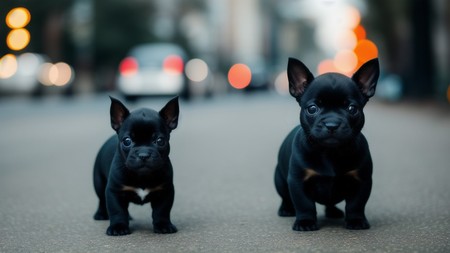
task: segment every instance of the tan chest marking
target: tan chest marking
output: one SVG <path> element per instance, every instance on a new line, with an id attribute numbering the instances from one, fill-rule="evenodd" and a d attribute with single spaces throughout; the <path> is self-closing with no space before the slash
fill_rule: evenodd
<path id="1" fill-rule="evenodd" d="M 352 177 L 357 180 L 360 181 L 359 175 L 358 174 L 358 170 L 356 169 L 354 170 L 349 171 L 345 174 L 348 176 Z"/>
<path id="2" fill-rule="evenodd" d="M 307 168 L 306 170 L 305 168 L 304 174 L 303 181 L 306 181 L 310 179 L 315 176 L 320 176 L 320 174 L 314 170 L 309 168 Z M 357 169 L 353 170 L 352 170 L 345 173 L 345 175 L 353 178 L 356 180 L 360 181 L 359 173 Z"/>
<path id="3" fill-rule="evenodd" d="M 308 180 L 312 177 L 320 175 L 320 174 L 315 171 L 315 170 L 308 168 L 306 170 L 305 168 L 304 174 L 303 181 L 307 181 Z"/>

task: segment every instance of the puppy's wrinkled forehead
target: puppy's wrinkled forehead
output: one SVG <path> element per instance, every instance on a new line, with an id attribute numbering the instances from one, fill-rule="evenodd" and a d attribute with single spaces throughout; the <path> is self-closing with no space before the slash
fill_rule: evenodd
<path id="1" fill-rule="evenodd" d="M 137 139 L 150 139 L 155 132 L 160 132 L 164 130 L 161 123 L 161 119 L 159 115 L 156 111 L 148 109 L 138 109 L 140 110 L 133 111 L 124 123 L 124 127 L 121 129 L 127 129 L 128 134 Z"/>
<path id="2" fill-rule="evenodd" d="M 362 95 L 357 86 L 353 81 L 353 80 L 344 75 L 333 73 L 321 75 L 315 78 L 310 85 L 310 87 L 306 90 L 305 95 L 306 101 L 313 98 L 327 104 L 340 104 L 350 100 L 353 102 L 362 101 Z"/>

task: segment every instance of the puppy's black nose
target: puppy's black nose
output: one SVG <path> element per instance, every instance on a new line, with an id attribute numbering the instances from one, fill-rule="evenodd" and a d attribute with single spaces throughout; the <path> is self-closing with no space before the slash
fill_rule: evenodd
<path id="1" fill-rule="evenodd" d="M 329 131 L 335 131 L 340 125 L 340 123 L 338 122 L 326 122 L 324 123 L 326 127 Z"/>
<path id="2" fill-rule="evenodd" d="M 142 159 L 140 160 L 145 161 L 149 159 L 150 157 L 150 153 L 144 152 L 142 152 L 138 154 L 139 159 Z"/>

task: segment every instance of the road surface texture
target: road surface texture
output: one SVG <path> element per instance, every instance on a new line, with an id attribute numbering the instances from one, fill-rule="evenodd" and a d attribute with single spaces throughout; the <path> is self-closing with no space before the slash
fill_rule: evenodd
<path id="1" fill-rule="evenodd" d="M 238 94 L 206 100 L 181 101 L 181 116 L 178 129 L 173 132 L 171 141 L 176 191 L 175 203 L 172 212 L 172 220 L 179 230 L 177 234 L 163 235 L 153 234 L 149 206 L 130 206 L 132 235 L 117 237 L 105 236 L 108 221 L 94 221 L 92 217 L 97 206 L 92 180 L 92 166 L 97 150 L 113 132 L 109 125 L 109 97 L 105 94 L 70 99 L 52 98 L 38 101 L 22 99 L 1 99 L 0 107 L 0 252 L 428 252 L 450 252 L 450 114 L 448 109 L 426 104 L 388 104 L 374 100 L 365 108 L 366 124 L 363 130 L 369 142 L 374 162 L 374 183 L 371 197 L 366 208 L 366 214 L 372 226 L 370 230 L 358 231 L 345 230 L 343 221 L 325 219 L 322 205 L 318 207 L 319 232 L 296 232 L 290 229 L 295 218 L 280 218 L 276 214 L 280 201 L 273 184 L 273 173 L 279 146 L 286 135 L 297 123 L 299 108 L 293 98 L 268 93 L 247 95 Z M 168 99 L 162 98 L 140 100 L 129 108 L 145 106 L 160 109 Z"/>

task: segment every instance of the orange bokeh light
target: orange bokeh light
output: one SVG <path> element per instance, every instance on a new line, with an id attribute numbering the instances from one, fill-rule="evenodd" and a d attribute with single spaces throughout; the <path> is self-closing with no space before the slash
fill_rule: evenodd
<path id="1" fill-rule="evenodd" d="M 332 72 L 338 72 L 334 64 L 334 61 L 330 59 L 326 59 L 326 60 L 321 61 L 318 66 L 318 72 L 319 76 L 321 74 Z"/>
<path id="2" fill-rule="evenodd" d="M 12 54 L 7 54 L 0 58 L 0 79 L 5 79 L 9 78 L 14 75 L 17 71 L 18 65 L 16 56 Z"/>
<path id="3" fill-rule="evenodd" d="M 353 31 L 356 37 L 357 41 L 363 40 L 366 39 L 366 33 L 365 28 L 361 25 L 357 25 L 359 26 L 355 27 Z"/>
<path id="4" fill-rule="evenodd" d="M 336 40 L 337 52 L 332 60 L 328 59 L 320 62 L 317 68 L 319 74 L 330 72 L 337 72 L 345 75 L 350 76 L 366 62 L 370 60 L 378 57 L 378 48 L 374 43 L 366 38 L 366 31 L 363 25 L 360 24 L 361 20 L 361 14 L 357 8 L 353 7 L 349 7 L 346 12 L 345 19 L 345 29 L 341 29 Z"/>
<path id="5" fill-rule="evenodd" d="M 237 89 L 242 89 L 246 87 L 250 84 L 252 74 L 250 69 L 247 65 L 238 63 L 239 64 L 234 64 L 230 69 L 228 73 L 228 80 L 231 86 Z"/>
<path id="6" fill-rule="evenodd" d="M 377 46 L 371 41 L 366 39 L 364 40 L 359 40 L 354 50 L 354 52 L 356 55 L 358 59 L 358 63 L 357 67 L 358 69 L 361 65 L 370 60 L 378 57 L 378 50 Z"/>
<path id="7" fill-rule="evenodd" d="M 41 68 L 41 72 L 38 78 L 41 83 L 46 86 L 62 86 L 66 85 L 74 79 L 74 73 L 72 67 L 66 63 L 60 62 L 55 64 L 49 63 L 44 63 Z"/>
<path id="8" fill-rule="evenodd" d="M 16 29 L 25 27 L 29 22 L 30 22 L 31 18 L 30 12 L 26 8 L 22 7 L 19 7 L 12 9 L 7 15 L 5 20 L 8 27 L 12 29 Z"/>
<path id="9" fill-rule="evenodd" d="M 447 99 L 450 104 L 450 84 L 447 89 Z"/>
<path id="10" fill-rule="evenodd" d="M 337 39 L 337 49 L 340 50 L 348 49 L 353 50 L 355 47 L 357 43 L 357 38 L 355 34 L 352 30 L 345 30 L 340 33 Z"/>
<path id="11" fill-rule="evenodd" d="M 9 33 L 6 40 L 7 42 L 7 46 L 12 50 L 18 51 L 23 49 L 29 44 L 30 40 L 30 35 L 29 31 L 23 28 L 19 28 L 21 29 L 14 29 L 11 31 Z"/>
<path id="12" fill-rule="evenodd" d="M 346 75 L 351 75 L 356 68 L 358 63 L 358 59 L 354 52 L 350 50 L 342 50 L 337 53 L 334 58 L 334 65 L 338 71 L 339 72 Z"/>
<path id="13" fill-rule="evenodd" d="M 351 6 L 352 7 L 348 7 L 346 13 L 347 20 L 347 24 L 349 28 L 353 28 L 357 27 L 360 23 L 361 19 L 361 15 L 359 10 L 355 7 Z"/>

